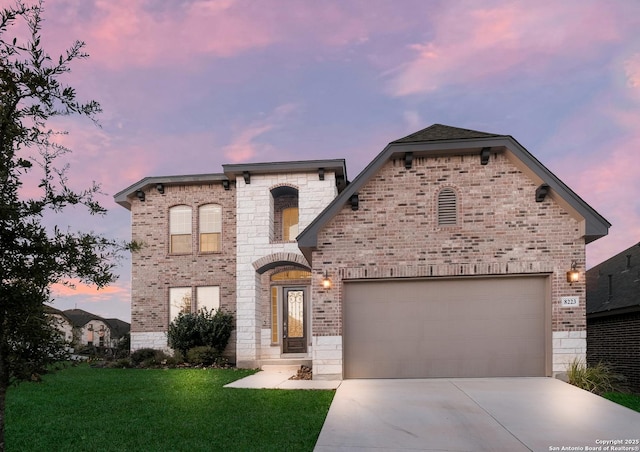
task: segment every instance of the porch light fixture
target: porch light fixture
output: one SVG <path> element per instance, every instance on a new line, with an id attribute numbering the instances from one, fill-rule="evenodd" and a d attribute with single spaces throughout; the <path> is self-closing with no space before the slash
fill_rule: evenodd
<path id="1" fill-rule="evenodd" d="M 573 261 L 571 267 L 571 271 L 570 269 L 567 273 L 567 282 L 571 284 L 571 283 L 578 282 L 580 273 L 577 269 L 577 265 L 576 261 Z"/>
<path id="2" fill-rule="evenodd" d="M 331 286 L 332 284 L 327 271 L 325 271 L 322 280 L 323 288 L 327 289 L 331 288 Z"/>
<path id="3" fill-rule="evenodd" d="M 145 194 L 143 190 L 137 190 L 136 193 L 137 198 L 141 201 L 145 201 Z"/>

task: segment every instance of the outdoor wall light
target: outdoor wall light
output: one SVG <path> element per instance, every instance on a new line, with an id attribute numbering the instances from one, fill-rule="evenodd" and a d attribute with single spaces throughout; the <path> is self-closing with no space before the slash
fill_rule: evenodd
<path id="1" fill-rule="evenodd" d="M 331 286 L 332 284 L 327 271 L 325 271 L 322 280 L 323 288 L 327 289 L 331 288 Z"/>
<path id="2" fill-rule="evenodd" d="M 567 282 L 570 283 L 578 282 L 580 273 L 577 269 L 577 265 L 576 261 L 573 261 L 571 267 L 571 271 L 570 269 L 567 273 Z"/>

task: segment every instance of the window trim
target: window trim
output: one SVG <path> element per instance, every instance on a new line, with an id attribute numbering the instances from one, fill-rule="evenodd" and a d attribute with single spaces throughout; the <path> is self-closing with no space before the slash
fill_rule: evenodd
<path id="1" fill-rule="evenodd" d="M 168 229 L 169 235 L 168 250 L 170 255 L 187 255 L 193 253 L 193 209 L 190 205 L 183 204 L 172 206 L 168 209 Z M 177 224 L 172 221 L 172 212 L 177 212 L 182 209 L 184 212 L 189 211 L 190 225 L 189 234 L 183 233 L 173 233 L 174 226 L 178 229 L 180 229 Z M 187 237 L 188 235 L 190 245 L 189 250 L 174 251 L 174 237 Z"/>
<path id="2" fill-rule="evenodd" d="M 223 214 L 223 210 L 222 205 L 214 203 L 209 203 L 198 206 L 198 253 L 205 254 L 221 253 L 223 244 L 222 238 L 223 236 L 223 222 L 222 218 Z M 218 231 L 209 231 L 203 232 L 203 225 L 202 221 L 203 217 L 203 211 L 207 208 L 213 208 L 217 210 L 218 218 L 218 223 L 214 225 L 213 229 L 218 229 Z M 217 242 L 215 250 L 202 250 L 203 240 L 203 236 L 206 235 L 217 235 Z"/>

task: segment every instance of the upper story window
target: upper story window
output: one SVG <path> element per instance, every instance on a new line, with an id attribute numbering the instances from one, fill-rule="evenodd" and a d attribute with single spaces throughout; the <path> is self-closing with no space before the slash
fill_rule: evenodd
<path id="1" fill-rule="evenodd" d="M 169 209 L 170 252 L 172 254 L 187 254 L 192 252 L 192 240 L 191 236 L 192 232 L 192 209 L 188 206 L 180 205 Z"/>
<path id="2" fill-rule="evenodd" d="M 454 226 L 458 224 L 458 218 L 457 195 L 454 189 L 450 188 L 442 188 L 438 194 L 437 199 L 437 210 L 438 226 Z"/>
<path id="3" fill-rule="evenodd" d="M 282 237 L 283 241 L 294 241 L 298 234 L 299 215 L 297 207 L 290 207 L 282 210 Z"/>
<path id="4" fill-rule="evenodd" d="M 272 217 L 273 221 L 272 228 L 272 241 L 276 242 L 293 241 L 295 240 L 299 232 L 298 190 L 289 186 L 280 186 L 271 190 L 273 201 L 273 206 Z"/>
<path id="5" fill-rule="evenodd" d="M 217 252 L 221 251 L 222 221 L 222 209 L 220 205 L 212 204 L 204 205 L 199 208 L 199 246 L 200 252 Z"/>

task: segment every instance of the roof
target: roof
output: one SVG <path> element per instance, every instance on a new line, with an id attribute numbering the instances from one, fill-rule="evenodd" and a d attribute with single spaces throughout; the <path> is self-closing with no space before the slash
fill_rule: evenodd
<path id="1" fill-rule="evenodd" d="M 63 313 L 70 321 L 74 327 L 84 327 L 89 322 L 93 320 L 101 321 L 109 326 L 111 330 L 123 330 L 123 334 L 130 330 L 130 326 L 128 323 L 118 319 L 106 319 L 98 315 L 79 309 L 71 309 L 63 311 Z"/>
<path id="2" fill-rule="evenodd" d="M 490 148 L 491 152 L 508 152 L 521 162 L 542 183 L 548 184 L 552 192 L 556 194 L 585 221 L 585 242 L 587 243 L 607 235 L 610 223 L 583 200 L 531 154 L 511 136 L 476 131 L 437 124 L 426 128 L 390 143 L 381 152 L 324 210 L 297 238 L 299 247 L 310 263 L 313 249 L 317 246 L 317 238 L 319 233 L 327 223 L 339 213 L 352 196 L 356 194 L 382 167 L 389 159 L 405 156 L 410 153 L 414 157 L 421 157 L 469 154 L 480 154 L 483 149 Z"/>
<path id="3" fill-rule="evenodd" d="M 397 140 L 391 143 L 406 143 L 443 140 L 455 140 L 481 138 L 500 136 L 495 134 L 448 126 L 440 124 L 435 124 L 419 131 Z"/>
<path id="4" fill-rule="evenodd" d="M 258 174 L 293 173 L 321 171 L 329 171 L 335 173 L 337 186 L 340 192 L 346 186 L 347 180 L 346 163 L 344 159 L 328 159 L 324 160 L 313 160 L 257 163 L 235 164 L 223 164 L 223 173 L 197 174 L 191 175 L 157 176 L 144 178 L 114 195 L 115 202 L 128 209 L 131 209 L 131 200 L 139 190 L 144 190 L 161 184 L 165 186 L 216 183 L 235 181 L 239 177 L 243 178 L 247 175 Z"/>
<path id="5" fill-rule="evenodd" d="M 599 317 L 619 314 L 630 312 L 640 311 L 640 242 L 586 271 L 586 293 L 587 315 Z"/>
<path id="6" fill-rule="evenodd" d="M 64 313 L 71 322 L 74 327 L 82 327 L 92 320 L 99 320 L 104 322 L 103 318 L 99 316 L 80 309 L 70 309 L 63 311 Z"/>
<path id="7" fill-rule="evenodd" d="M 110 328 L 111 332 L 111 339 L 118 339 L 130 332 L 130 324 L 126 322 L 119 319 L 113 318 L 108 318 L 110 319 L 105 319 Z"/>

